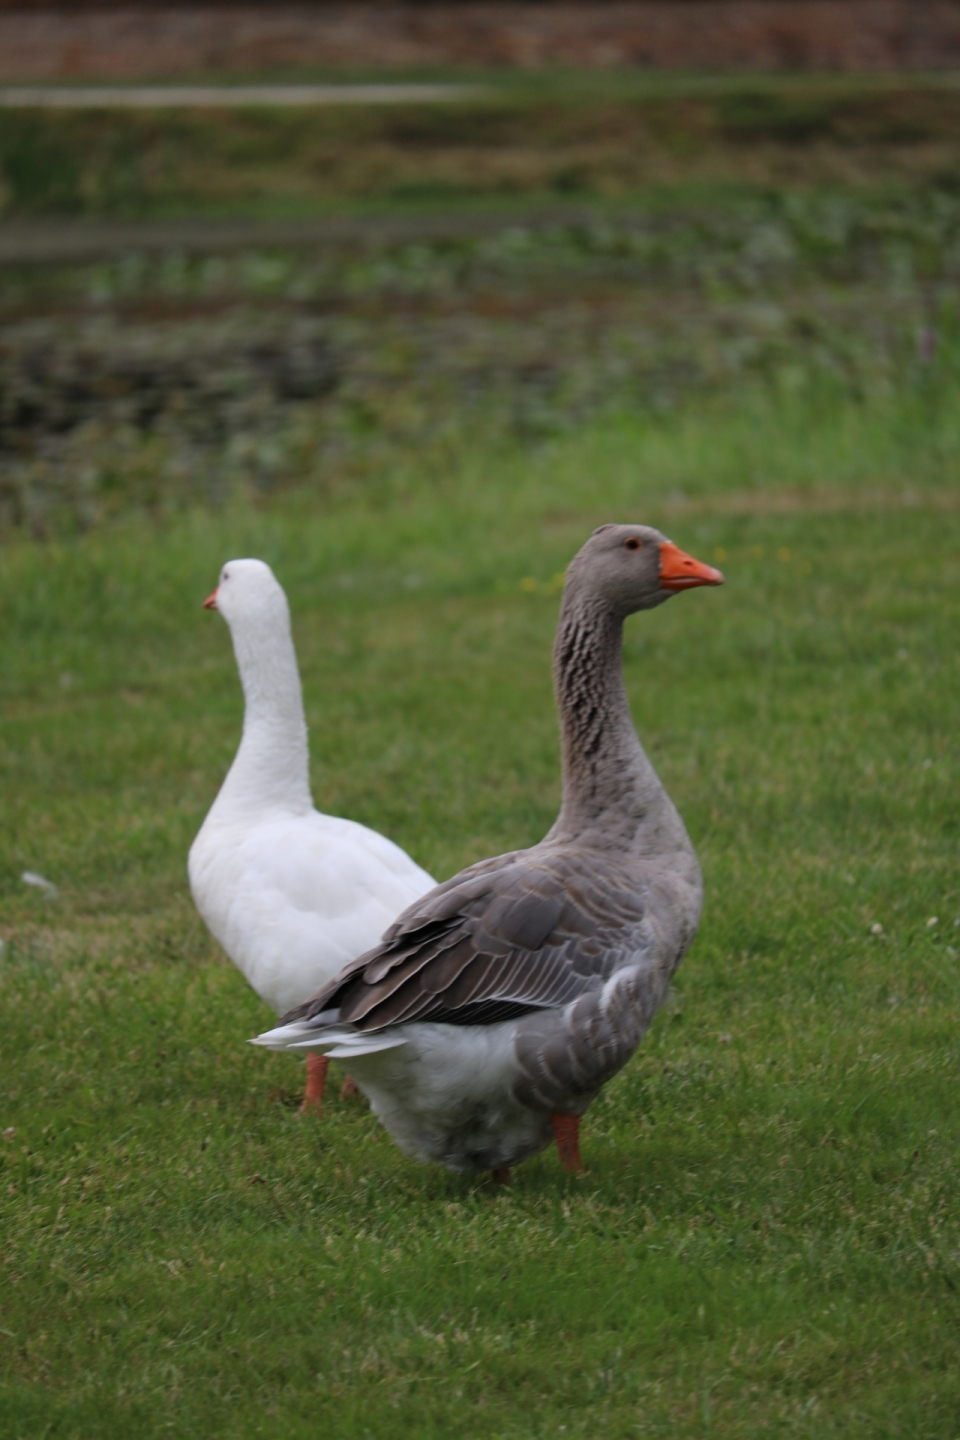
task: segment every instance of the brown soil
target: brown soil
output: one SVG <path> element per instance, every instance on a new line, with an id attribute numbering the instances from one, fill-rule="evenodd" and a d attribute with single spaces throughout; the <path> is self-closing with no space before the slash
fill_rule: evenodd
<path id="1" fill-rule="evenodd" d="M 399 3 L 237 5 L 14 7 L 0 9 L 0 79 L 14 81 L 77 78 L 134 78 L 204 72 L 254 71 L 283 66 L 363 67 L 504 66 L 639 66 L 686 70 L 759 69 L 879 71 L 905 69 L 938 70 L 956 68 L 960 54 L 960 6 L 953 0 L 640 0 L 599 0 L 595 4 L 499 3 L 415 4 Z"/>

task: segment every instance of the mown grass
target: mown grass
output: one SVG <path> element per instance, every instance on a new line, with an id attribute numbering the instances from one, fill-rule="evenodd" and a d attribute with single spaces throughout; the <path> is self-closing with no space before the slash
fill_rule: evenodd
<path id="1" fill-rule="evenodd" d="M 582 1436 L 954 1436 L 960 1419 L 957 972 L 958 492 L 960 412 L 953 389 L 902 383 L 859 401 L 840 389 L 749 388 L 581 428 L 524 449 L 508 438 L 394 453 L 376 486 L 179 516 L 158 527 L 136 518 L 60 543 L 10 542 L 2 564 L 0 926 L 3 935 L 2 1236 L 3 1433 L 15 1436 Z M 552 1153 L 521 1167 L 508 1192 L 406 1161 L 359 1104 L 331 1100 L 320 1123 L 295 1111 L 300 1066 L 244 1045 L 269 1016 L 201 929 L 185 889 L 184 854 L 236 744 L 241 707 L 225 626 L 198 608 L 224 558 L 250 552 L 270 560 L 290 594 L 311 727 L 317 803 L 386 830 L 437 874 L 542 835 L 558 802 L 557 746 L 548 670 L 559 572 L 593 525 L 608 518 L 650 519 L 729 574 L 724 590 L 685 596 L 629 625 L 625 668 L 638 727 L 686 819 L 704 864 L 708 898 L 699 938 L 641 1052 L 598 1101 L 585 1125 L 586 1178 L 566 1179 Z M 27 867 L 61 887 L 52 900 L 20 883 Z"/>

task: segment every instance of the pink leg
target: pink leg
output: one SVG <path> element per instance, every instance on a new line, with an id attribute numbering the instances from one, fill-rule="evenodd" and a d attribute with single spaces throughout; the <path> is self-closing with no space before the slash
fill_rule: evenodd
<path id="1" fill-rule="evenodd" d="M 302 1114 L 314 1109 L 319 1114 L 321 1110 L 321 1105 L 329 1062 L 326 1056 L 311 1053 L 307 1057 L 307 1083 L 302 1103 L 300 1108 Z"/>
<path id="2" fill-rule="evenodd" d="M 567 1115 L 552 1114 L 550 1120 L 563 1168 L 570 1174 L 582 1173 L 584 1169 L 579 1148 L 579 1133 L 580 1117 Z"/>
<path id="3" fill-rule="evenodd" d="M 344 1080 L 341 1088 L 340 1095 L 340 1099 L 348 1099 L 357 1097 L 360 1093 L 355 1081 L 351 1077 L 347 1076 Z"/>

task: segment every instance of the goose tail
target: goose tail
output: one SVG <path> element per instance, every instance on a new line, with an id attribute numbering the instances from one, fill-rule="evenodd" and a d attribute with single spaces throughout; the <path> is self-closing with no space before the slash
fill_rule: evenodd
<path id="1" fill-rule="evenodd" d="M 344 1060 L 399 1047 L 407 1043 L 403 1036 L 378 1032 L 367 1033 L 358 1031 L 350 1026 L 331 1024 L 318 1026 L 315 1022 L 293 1022 L 262 1033 L 249 1042 L 276 1050 L 299 1051 L 317 1051 L 332 1059 Z"/>

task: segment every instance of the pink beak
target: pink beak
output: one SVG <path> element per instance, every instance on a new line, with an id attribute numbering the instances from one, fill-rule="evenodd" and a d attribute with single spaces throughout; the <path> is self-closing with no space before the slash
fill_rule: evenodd
<path id="1" fill-rule="evenodd" d="M 211 610 L 218 610 L 217 599 L 217 593 L 216 589 L 203 603 L 203 608 Z"/>

